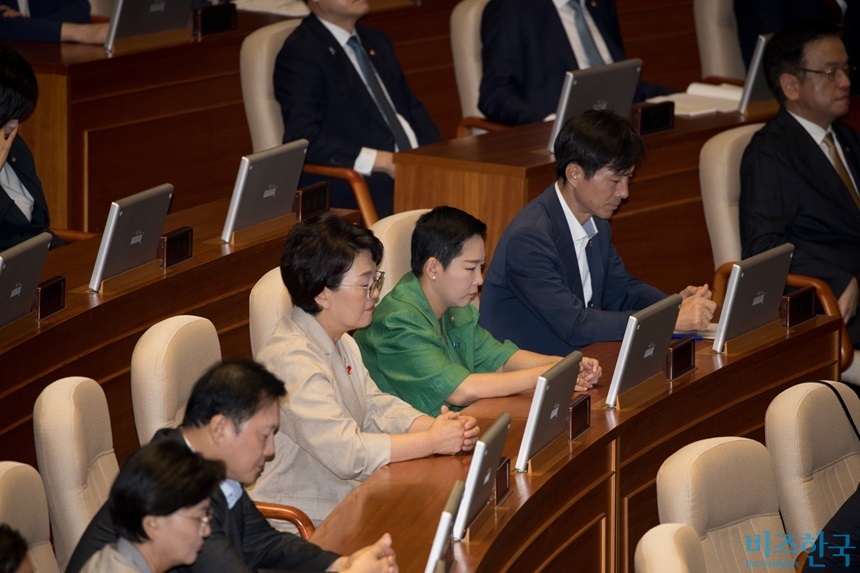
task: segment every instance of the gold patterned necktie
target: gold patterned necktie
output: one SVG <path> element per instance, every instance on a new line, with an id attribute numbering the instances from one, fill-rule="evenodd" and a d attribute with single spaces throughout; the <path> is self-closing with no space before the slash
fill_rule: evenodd
<path id="1" fill-rule="evenodd" d="M 858 209 L 860 209 L 860 197 L 853 183 L 845 165 L 842 160 L 835 145 L 832 132 L 828 131 L 823 141 L 827 147 L 835 169 L 837 173 L 847 189 Z"/>

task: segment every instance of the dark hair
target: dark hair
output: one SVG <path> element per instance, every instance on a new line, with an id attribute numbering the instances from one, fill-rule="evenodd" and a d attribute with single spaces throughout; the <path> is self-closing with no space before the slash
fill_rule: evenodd
<path id="1" fill-rule="evenodd" d="M 28 544 L 17 530 L 14 529 L 7 524 L 0 524 L 0 573 L 15 573 L 20 566 L 27 554 L 28 550 Z"/>
<path id="2" fill-rule="evenodd" d="M 640 137 L 627 120 L 611 111 L 592 109 L 571 118 L 563 126 L 554 143 L 558 179 L 565 178 L 565 169 L 570 163 L 575 163 L 582 167 L 586 179 L 591 179 L 598 170 L 605 167 L 615 174 L 621 174 L 636 166 L 645 155 L 644 146 Z"/>
<path id="3" fill-rule="evenodd" d="M 250 359 L 240 357 L 226 360 L 210 368 L 195 384 L 188 402 L 183 420 L 183 426 L 192 427 L 201 427 L 207 425 L 214 416 L 221 414 L 230 419 L 239 432 L 245 422 L 264 407 L 286 395 L 285 385 L 260 364 Z"/>
<path id="4" fill-rule="evenodd" d="M 764 71 L 769 88 L 780 104 L 784 104 L 786 99 L 780 84 L 780 78 L 782 74 L 787 73 L 798 76 L 803 73 L 805 48 L 811 43 L 827 38 L 841 37 L 841 30 L 836 24 L 820 21 L 807 21 L 787 25 L 773 36 L 766 45 L 763 61 Z"/>
<path id="5" fill-rule="evenodd" d="M 108 508 L 117 533 L 130 541 L 140 541 L 148 539 L 142 521 L 145 516 L 167 516 L 182 508 L 193 506 L 210 497 L 221 481 L 225 479 L 225 467 L 222 462 L 207 460 L 191 450 L 184 444 L 170 440 L 161 440 L 149 444 L 139 449 L 128 458 L 118 475 L 111 489 L 108 501 Z"/>
<path id="6" fill-rule="evenodd" d="M 382 260 L 383 244 L 369 230 L 348 223 L 340 217 L 330 213 L 311 221 L 303 221 L 294 226 L 288 235 L 281 255 L 280 264 L 282 278 L 294 305 L 312 315 L 318 314 L 321 309 L 315 299 L 326 287 L 333 290 L 339 287 L 346 272 L 351 268 L 358 253 L 366 250 L 377 265 Z"/>
<path id="7" fill-rule="evenodd" d="M 486 239 L 486 224 L 468 213 L 456 208 L 448 206 L 439 206 L 426 213 L 419 218 L 412 236 L 411 245 L 411 265 L 413 273 L 418 277 L 422 276 L 424 263 L 431 257 L 435 257 L 445 269 L 452 260 L 461 254 L 465 242 L 476 235 Z"/>
<path id="8" fill-rule="evenodd" d="M 19 54 L 10 48 L 0 45 L 0 127 L 12 119 L 24 119 L 33 111 L 38 97 L 38 84 L 34 73 L 28 62 Z"/>

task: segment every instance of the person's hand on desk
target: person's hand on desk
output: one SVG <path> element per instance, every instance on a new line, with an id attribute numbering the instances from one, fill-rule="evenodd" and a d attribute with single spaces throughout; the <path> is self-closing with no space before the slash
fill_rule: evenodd
<path id="1" fill-rule="evenodd" d="M 602 368 L 597 359 L 587 357 L 583 357 L 580 366 L 580 373 L 576 380 L 575 391 L 586 391 L 592 388 L 598 381 L 602 374 Z"/>
<path id="2" fill-rule="evenodd" d="M 74 42 L 88 44 L 102 44 L 106 41 L 109 25 L 108 23 L 99 23 L 83 24 L 64 22 L 61 28 L 61 41 L 66 42 Z"/>
<path id="3" fill-rule="evenodd" d="M 688 286 L 679 293 L 683 299 L 677 321 L 675 327 L 677 331 L 688 332 L 701 330 L 705 330 L 710 323 L 716 308 L 716 303 L 711 300 L 712 294 L 707 284 L 698 287 L 694 286 Z"/>
<path id="4" fill-rule="evenodd" d="M 395 175 L 395 166 L 393 160 L 393 152 L 377 150 L 376 154 L 376 158 L 373 165 L 373 172 L 384 172 L 394 179 Z"/>
<path id="5" fill-rule="evenodd" d="M 14 9 L 8 6 L 4 5 L 0 5 L 0 14 L 4 18 L 19 18 L 24 16 L 21 13 Z"/>
<path id="6" fill-rule="evenodd" d="M 860 287 L 858 287 L 858 278 L 854 277 L 840 296 L 837 301 L 839 309 L 843 319 L 846 324 L 855 316 L 860 298 Z"/>
<path id="7" fill-rule="evenodd" d="M 385 533 L 378 541 L 355 552 L 351 555 L 341 557 L 332 564 L 328 570 L 349 573 L 397 573 L 399 569 L 396 562 L 396 557 L 392 547 L 392 540 L 390 534 Z"/>
<path id="8" fill-rule="evenodd" d="M 440 414 L 434 420 L 429 429 L 433 444 L 434 452 L 440 454 L 456 454 L 462 451 L 471 451 L 474 447 L 480 432 L 476 419 L 471 416 L 462 415 L 458 412 L 450 411 L 448 407 L 442 406 Z"/>

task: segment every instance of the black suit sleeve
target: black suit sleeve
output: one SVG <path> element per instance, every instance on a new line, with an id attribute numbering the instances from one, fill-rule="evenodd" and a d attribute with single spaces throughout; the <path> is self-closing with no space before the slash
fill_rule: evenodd
<path id="1" fill-rule="evenodd" d="M 530 104 L 521 97 L 521 87 L 526 78 L 522 46 L 527 39 L 523 37 L 515 5 L 511 2 L 491 1 L 484 10 L 481 26 L 482 54 L 483 67 L 478 106 L 481 112 L 490 120 L 513 125 L 542 121 L 547 114 Z"/>

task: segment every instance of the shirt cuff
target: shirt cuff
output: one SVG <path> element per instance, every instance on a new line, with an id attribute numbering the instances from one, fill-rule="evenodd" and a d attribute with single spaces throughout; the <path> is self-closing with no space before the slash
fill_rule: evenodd
<path id="1" fill-rule="evenodd" d="M 353 167 L 354 170 L 362 174 L 367 176 L 371 175 L 377 155 L 377 149 L 362 147 L 360 152 L 356 158 Z"/>

